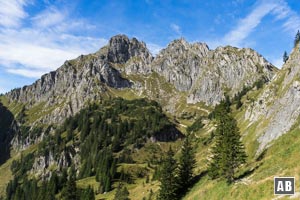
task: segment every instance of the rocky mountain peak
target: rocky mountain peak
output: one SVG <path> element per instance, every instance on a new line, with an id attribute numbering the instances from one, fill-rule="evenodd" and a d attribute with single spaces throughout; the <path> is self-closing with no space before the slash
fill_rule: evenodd
<path id="1" fill-rule="evenodd" d="M 119 63 L 125 63 L 129 58 L 129 44 L 130 42 L 127 36 L 123 35 L 116 35 L 110 39 L 108 49 L 108 59 L 110 62 Z"/>
<path id="2" fill-rule="evenodd" d="M 168 46 L 168 48 L 177 47 L 183 47 L 188 48 L 189 44 L 186 40 L 186 39 L 182 37 L 183 38 L 176 39 L 171 42 Z"/>
<path id="3" fill-rule="evenodd" d="M 157 57 L 162 57 L 167 54 L 185 54 L 188 52 L 193 52 L 193 53 L 198 55 L 199 56 L 206 56 L 209 51 L 209 48 L 207 44 L 198 42 L 196 43 L 190 43 L 183 38 L 181 38 L 179 39 L 173 40 L 166 48 L 161 51 Z"/>
<path id="4" fill-rule="evenodd" d="M 138 41 L 135 37 L 130 40 L 126 35 L 117 35 L 113 37 L 112 37 L 109 42 L 107 56 L 109 62 L 116 63 L 120 63 L 122 64 L 127 62 L 130 58 L 135 57 L 140 57 L 146 60 L 150 60 L 152 59 L 152 55 L 151 54 L 147 48 L 145 43 L 143 42 Z"/>

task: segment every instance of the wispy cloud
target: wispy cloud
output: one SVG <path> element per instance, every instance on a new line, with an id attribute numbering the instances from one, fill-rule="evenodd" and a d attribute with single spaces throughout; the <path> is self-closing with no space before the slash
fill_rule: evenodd
<path id="1" fill-rule="evenodd" d="M 274 9 L 274 13 L 277 17 L 277 19 L 285 20 L 284 24 L 283 25 L 285 31 L 289 32 L 294 35 L 296 32 L 296 31 L 300 29 L 300 15 L 289 7 L 289 6 L 286 2 L 282 0 L 280 4 L 277 4 L 277 6 L 275 10 Z"/>
<path id="2" fill-rule="evenodd" d="M 0 43 L 0 48 L 6 50 L 0 53 L 0 63 L 7 68 L 13 68 L 14 64 L 21 65 L 26 68 L 30 67 L 33 71 L 34 69 L 45 72 L 56 68 L 62 64 L 64 60 L 74 58 L 83 53 L 88 53 L 87 51 L 91 50 L 95 48 L 95 46 L 89 46 L 89 43 L 94 43 L 99 45 L 103 44 L 104 41 L 94 39 L 82 38 L 78 38 L 70 36 L 60 37 L 57 38 L 49 33 L 43 36 L 38 36 L 40 32 L 36 32 L 32 30 L 28 30 L 27 32 L 23 32 L 11 31 L 9 36 L 0 34 L 0 39 L 5 38 L 4 42 Z M 62 41 L 63 45 L 57 43 Z M 37 37 L 42 37 L 41 39 Z M 31 39 L 29 39 L 31 35 Z"/>
<path id="3" fill-rule="evenodd" d="M 50 7 L 32 18 L 34 25 L 44 28 L 48 28 L 52 26 L 56 26 L 60 23 L 63 22 L 66 17 L 66 14 L 56 8 L 51 6 L 52 7 Z"/>
<path id="4" fill-rule="evenodd" d="M 266 16 L 270 17 L 281 29 L 285 34 L 289 34 L 293 37 L 300 28 L 300 14 L 294 11 L 285 0 L 257 0 L 254 5 L 252 10 L 243 18 L 239 19 L 234 27 L 223 37 L 215 39 L 208 41 L 209 47 L 214 48 L 224 45 L 230 45 L 240 47 L 254 47 L 257 45 L 255 40 L 249 40 L 249 36 L 254 33 Z M 274 55 L 270 56 L 269 55 L 269 59 L 276 67 L 281 68 L 283 64 L 282 55 Z"/>
<path id="5" fill-rule="evenodd" d="M 29 2 L 25 0 L 0 0 L 0 22 L 0 26 L 9 27 L 16 27 L 20 26 L 21 20 L 27 16 L 27 14 L 24 10 L 24 6 Z"/>
<path id="6" fill-rule="evenodd" d="M 42 76 L 40 75 L 46 73 L 45 71 L 41 70 L 37 70 L 35 69 L 31 70 L 28 68 L 19 69 L 13 68 L 9 68 L 11 69 L 6 70 L 10 73 L 14 74 L 21 75 L 28 78 L 34 78 Z"/>
<path id="7" fill-rule="evenodd" d="M 172 23 L 171 25 L 170 23 L 170 28 L 178 35 L 182 35 L 181 28 L 180 26 L 174 23 Z"/>
<path id="8" fill-rule="evenodd" d="M 222 38 L 219 43 L 221 45 L 225 44 L 229 44 L 235 46 L 243 46 L 246 42 L 247 37 L 257 28 L 265 16 L 269 15 L 273 15 L 275 18 L 275 20 L 282 20 L 283 22 L 282 26 L 285 31 L 292 32 L 293 35 L 300 26 L 300 16 L 296 12 L 291 9 L 286 1 L 282 0 L 258 0 L 255 5 L 254 9 L 244 18 L 240 19 L 235 27 Z"/>
<path id="9" fill-rule="evenodd" d="M 33 24 L 29 27 L 19 26 L 17 29 L 16 26 L 7 26 L 0 28 L 0 49 L 6 49 L 0 52 L 0 67 L 2 66 L 6 72 L 23 76 L 38 78 L 43 74 L 59 67 L 65 60 L 74 58 L 82 54 L 92 53 L 108 42 L 107 40 L 84 36 L 79 36 L 72 34 L 73 30 L 79 27 L 82 29 L 88 29 L 93 26 L 81 19 L 73 19 L 69 16 L 67 11 L 61 11 L 56 8 L 51 6 L 34 16 L 29 16 L 21 5 L 19 8 L 23 16 L 14 21 L 16 25 L 21 23 L 21 20 L 27 20 Z"/>
<path id="10" fill-rule="evenodd" d="M 251 13 L 244 18 L 240 20 L 235 28 L 231 30 L 228 34 L 226 34 L 222 41 L 223 43 L 228 44 L 235 46 L 240 46 L 249 35 L 261 22 L 262 18 L 266 16 L 268 14 L 275 8 L 276 8 L 276 3 L 274 3 L 270 1 L 263 1 L 263 2 L 259 4 L 253 9 Z"/>

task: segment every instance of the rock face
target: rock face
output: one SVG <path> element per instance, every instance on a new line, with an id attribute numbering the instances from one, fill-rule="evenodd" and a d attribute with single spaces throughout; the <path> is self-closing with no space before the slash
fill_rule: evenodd
<path id="1" fill-rule="evenodd" d="M 172 83 L 179 91 L 189 91 L 200 75 L 205 71 L 203 66 L 207 64 L 207 57 L 209 53 L 209 49 L 207 45 L 200 43 L 190 44 L 183 39 L 179 39 L 172 42 L 167 48 L 162 50 L 157 56 L 153 62 L 153 70 L 164 76 L 168 82 Z"/>
<path id="2" fill-rule="evenodd" d="M 117 35 L 119 36 L 112 37 L 109 42 L 108 48 L 108 52 L 107 56 L 109 62 L 116 63 L 124 64 L 125 63 L 131 58 L 135 57 L 139 57 L 147 63 L 150 63 L 152 59 L 152 56 L 146 47 L 146 43 L 140 42 L 135 38 L 129 40 L 127 36 L 123 35 Z"/>
<path id="3" fill-rule="evenodd" d="M 84 56 L 80 56 L 73 60 L 67 61 L 57 70 L 44 75 L 32 85 L 14 90 L 6 94 L 9 100 L 24 103 L 28 108 L 43 103 L 45 108 L 52 108 L 47 114 L 38 119 L 41 123 L 59 123 L 68 116 L 73 115 L 81 109 L 87 101 L 99 99 L 106 95 L 110 95 L 109 93 L 112 88 L 120 90 L 124 89 L 128 89 L 137 94 L 145 93 L 147 97 L 152 98 L 160 95 L 161 91 L 153 90 L 149 91 L 149 85 L 141 83 L 129 78 L 133 76 L 137 76 L 141 79 L 147 79 L 154 73 L 158 74 L 157 85 L 162 85 L 159 81 L 164 80 L 176 89 L 176 91 L 186 93 L 186 103 L 192 103 L 203 102 L 208 105 L 214 105 L 221 101 L 224 96 L 225 92 L 232 96 L 239 91 L 246 85 L 250 85 L 262 77 L 268 81 L 273 77 L 276 69 L 260 55 L 251 49 L 240 49 L 232 47 L 220 47 L 215 50 L 210 50 L 206 44 L 202 43 L 198 43 L 190 44 L 183 39 L 176 40 L 163 49 L 154 59 L 144 43 L 139 41 L 135 38 L 131 39 L 124 35 L 118 35 L 111 38 L 108 45 L 102 48 L 96 53 Z M 170 104 L 175 105 L 174 100 L 168 96 L 166 100 Z"/>
<path id="4" fill-rule="evenodd" d="M 249 106 L 245 114 L 245 118 L 250 120 L 250 123 L 258 123 L 257 127 L 257 131 L 259 146 L 257 153 L 258 154 L 264 150 L 271 142 L 289 131 L 296 122 L 297 125 L 299 119 L 300 111 L 300 59 L 299 44 L 291 54 L 288 61 L 284 65 L 282 69 L 270 83 L 262 92 L 250 108 Z"/>
<path id="5" fill-rule="evenodd" d="M 206 44 L 200 43 L 189 44 L 183 39 L 173 41 L 166 49 L 163 49 L 153 62 L 153 70 L 161 74 L 180 91 L 188 92 L 187 102 L 192 103 L 203 102 L 207 105 L 214 105 L 220 102 L 220 100 L 224 98 L 224 93 L 226 92 L 231 96 L 240 91 L 245 86 L 250 86 L 256 81 L 262 78 L 268 81 L 274 76 L 276 69 L 260 55 L 252 49 L 240 49 L 228 46 L 226 47 L 220 47 L 215 50 L 210 50 Z"/>
<path id="6" fill-rule="evenodd" d="M 33 165 L 30 171 L 30 173 L 36 175 L 34 176 L 43 177 L 44 180 L 50 178 L 52 172 L 50 168 L 55 168 L 58 172 L 62 172 L 64 168 L 66 168 L 70 166 L 72 162 L 76 164 L 74 165 L 78 170 L 80 163 L 80 157 L 78 153 L 73 147 L 71 147 L 73 151 L 65 151 L 61 152 L 59 156 L 56 159 L 52 152 L 49 153 L 45 155 L 36 156 L 34 160 Z"/>

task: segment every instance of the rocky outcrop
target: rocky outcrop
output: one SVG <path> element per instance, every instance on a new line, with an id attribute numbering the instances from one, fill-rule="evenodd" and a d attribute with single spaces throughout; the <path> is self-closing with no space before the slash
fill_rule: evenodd
<path id="1" fill-rule="evenodd" d="M 200 43 L 190 44 L 183 39 L 178 39 L 169 44 L 167 48 L 162 50 L 156 57 L 153 62 L 153 70 L 164 76 L 167 81 L 171 83 L 180 91 L 189 91 L 199 76 L 201 76 L 204 71 L 202 66 L 208 63 L 206 58 L 209 53 L 209 49 L 207 45 Z"/>
<path id="2" fill-rule="evenodd" d="M 136 57 L 138 57 L 143 60 L 148 64 L 150 63 L 152 59 L 152 55 L 151 54 L 146 47 L 146 45 L 144 42 L 140 42 L 135 38 L 134 38 L 130 40 L 127 36 L 123 35 L 119 35 L 112 37 L 109 42 L 107 56 L 108 61 L 114 63 L 124 64 L 125 63 L 130 59 Z"/>
<path id="3" fill-rule="evenodd" d="M 73 163 L 75 167 L 75 169 L 79 169 L 80 163 L 80 157 L 78 153 L 73 148 L 73 151 L 66 151 L 60 152 L 59 156 L 54 156 L 52 152 L 49 153 L 45 155 L 36 156 L 34 160 L 33 165 L 30 171 L 30 173 L 31 173 L 38 177 L 42 177 L 44 180 L 50 178 L 52 172 L 55 168 L 56 172 L 62 173 L 61 172 L 68 167 Z"/>

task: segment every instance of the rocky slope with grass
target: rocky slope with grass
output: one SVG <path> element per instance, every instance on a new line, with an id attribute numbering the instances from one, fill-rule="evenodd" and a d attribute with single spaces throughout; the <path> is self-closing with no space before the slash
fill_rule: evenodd
<path id="1" fill-rule="evenodd" d="M 274 78 L 257 97 L 251 106 L 248 107 L 244 117 L 252 123 L 259 122 L 257 126 L 257 131 L 259 146 L 257 153 L 261 153 L 265 148 L 269 146 L 272 141 L 291 130 L 292 126 L 299 120 L 300 108 L 300 59 L 299 44 L 297 44 L 291 53 L 288 59 L 278 74 Z"/>

